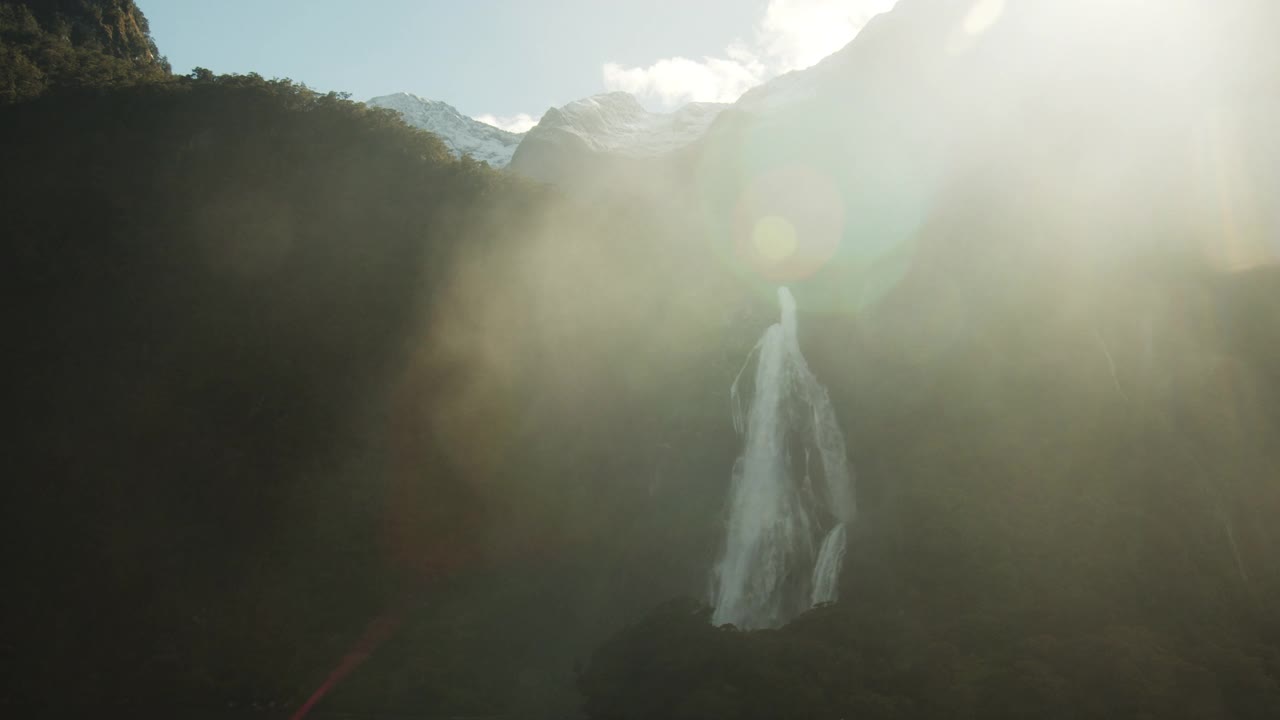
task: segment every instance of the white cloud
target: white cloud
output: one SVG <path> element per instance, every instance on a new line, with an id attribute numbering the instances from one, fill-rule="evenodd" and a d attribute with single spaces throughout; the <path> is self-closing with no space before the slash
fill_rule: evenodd
<path id="1" fill-rule="evenodd" d="M 811 66 L 847 44 L 875 14 L 891 9 L 897 0 L 769 0 L 750 40 L 735 42 L 718 57 L 706 57 L 696 60 L 680 57 L 662 59 L 646 67 L 624 67 L 616 63 L 606 63 L 602 69 L 606 89 L 632 92 L 644 102 L 670 108 L 692 101 L 733 102 L 748 89 L 782 73 Z"/>
<path id="2" fill-rule="evenodd" d="M 644 99 L 655 100 L 665 106 L 671 107 L 691 101 L 731 102 L 760 82 L 766 69 L 752 58 L 733 59 L 708 57 L 698 61 L 676 57 L 660 60 L 646 68 L 625 68 L 615 63 L 607 63 L 603 69 L 605 83 L 608 90 L 623 90 Z"/>
<path id="3" fill-rule="evenodd" d="M 533 128 L 538 122 L 538 118 L 526 113 L 520 113 L 510 116 L 497 116 L 490 114 L 477 115 L 473 118 L 478 121 L 512 133 L 524 133 Z"/>

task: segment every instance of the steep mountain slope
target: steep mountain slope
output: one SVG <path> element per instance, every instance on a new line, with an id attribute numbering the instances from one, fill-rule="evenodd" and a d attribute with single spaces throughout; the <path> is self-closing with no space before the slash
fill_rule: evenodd
<path id="1" fill-rule="evenodd" d="M 656 113 L 645 110 L 634 96 L 624 92 L 614 92 L 583 99 L 558 108 L 549 109 L 529 136 L 544 143 L 578 145 L 592 151 L 634 157 L 655 156 L 686 146 L 702 135 L 725 105 L 714 103 L 690 103 L 671 113 Z"/>
<path id="2" fill-rule="evenodd" d="M 381 610 L 387 582 L 398 582 L 397 560 L 379 550 L 390 521 L 375 509 L 392 497 L 390 474 L 367 468 L 358 486 L 341 479 L 370 438 L 369 415 L 404 373 L 427 385 L 433 374 L 402 371 L 422 308 L 439 294 L 462 247 L 481 247 L 500 238 L 490 227 L 522 228 L 530 223 L 500 208 L 528 206 L 536 197 L 492 170 L 457 163 L 436 139 L 357 104 L 258 76 L 193 77 L 105 91 L 53 95 L 0 109 L 0 134 L 23 141 L 0 143 L 0 188 L 7 200 L 0 220 L 9 302 L 5 322 L 22 350 L 11 357 L 25 378 L 15 400 L 25 419 L 0 501 L 8 591 L 0 602 L 0 665 L 10 675 L 0 695 L 5 710 L 30 707 L 146 705 L 141 714 L 170 717 L 253 697 L 303 695 L 344 651 L 342 634 Z M 443 526 L 416 516 L 423 505 L 398 496 L 395 521 L 412 528 L 399 539 L 406 554 Z M 449 471 L 432 461 L 432 507 L 448 498 Z M 426 454 L 433 441 L 415 435 L 411 451 Z M 406 416 L 443 402 L 438 390 Z"/>
<path id="3" fill-rule="evenodd" d="M 92 85 L 99 86 L 163 78 L 169 71 L 150 36 L 147 21 L 133 0 L 4 0 L 0 5 L 0 104 L 34 97 L 52 88 Z"/>
<path id="4" fill-rule="evenodd" d="M 723 464 L 719 436 L 669 457 L 675 473 L 653 474 L 650 455 L 676 424 L 712 408 L 709 426 L 719 427 L 719 388 L 733 371 L 714 362 L 727 293 L 710 257 L 689 252 L 685 225 L 626 202 L 587 208 L 550 189 L 451 158 L 441 141 L 383 112 L 276 80 L 200 74 L 149 85 L 52 96 L 0 109 L 0 131 L 23 142 L 0 143 L 0 189 L 10 202 L 0 220 L 7 255 L 8 325 L 22 382 L 14 402 L 24 421 L 9 462 L 14 480 L 0 487 L 2 549 L 10 592 L 0 594 L 0 664 L 9 674 L 0 705 L 20 712 L 71 704 L 75 716 L 130 707 L 143 716 L 178 717 L 252 703 L 297 709 L 373 625 L 391 638 L 327 700 L 325 709 L 432 716 L 574 715 L 572 663 L 621 622 L 695 581 L 703 570 L 696 554 L 674 559 L 642 537 L 695 537 L 713 507 L 675 490 Z M 691 398 L 703 400 L 664 418 L 649 413 L 654 402 L 672 409 Z M 696 518 L 673 533 L 672 514 Z"/>
<path id="5" fill-rule="evenodd" d="M 507 166 L 524 136 L 497 128 L 463 115 L 453 107 L 443 102 L 430 100 L 408 93 L 399 93 L 368 100 L 365 104 L 369 106 L 394 110 L 411 126 L 436 134 L 457 157 L 468 155 L 495 168 L 502 168 Z"/>
<path id="6" fill-rule="evenodd" d="M 748 251 L 733 251 L 744 272 L 780 279 L 805 278 L 810 301 L 845 310 L 870 306 L 909 277 L 919 253 L 951 252 L 952 247 L 922 245 L 919 234 L 942 209 L 983 188 L 1005 188 L 1046 211 L 1071 241 L 1035 236 L 1020 239 L 1019 253 L 1070 253 L 1072 263 L 1119 263 L 1156 248 L 1189 258 L 1205 249 L 1190 242 L 1189 232 L 1220 233 L 1219 191 L 1204 172 L 1207 163 L 1225 162 L 1254 191 L 1265 192 L 1275 175 L 1265 169 L 1278 151 L 1262 129 L 1277 113 L 1276 104 L 1258 93 L 1280 74 L 1246 17 L 1271 19 L 1276 12 L 1263 4 L 1238 1 L 1207 9 L 1203 3 L 1157 12 L 1128 3 L 1058 4 L 903 0 L 894 11 L 878 17 L 846 48 L 813 68 L 782 77 L 749 93 L 721 118 L 694 151 L 711 228 L 726 248 L 740 248 L 753 220 L 739 215 L 792 214 L 798 222 L 813 222 L 812 198 L 825 196 L 826 214 L 838 218 L 839 232 L 778 264 Z M 1274 224 L 1272 212 L 1250 199 L 1249 222 Z M 1009 253 L 973 239 L 956 239 L 984 252 Z M 1157 222 L 1168 231 L 1179 225 L 1185 229 L 1156 244 Z M 1253 247 L 1253 261 L 1266 260 L 1275 249 Z M 791 194 L 772 191 L 777 184 L 806 187 Z M 1227 264 L 1247 268 L 1249 259 L 1236 258 Z"/>
<path id="7" fill-rule="evenodd" d="M 1280 196 L 1280 149 L 1272 131 L 1280 106 L 1264 89 L 1280 83 L 1280 55 L 1262 29 L 1276 26 L 1277 7 L 1255 1 L 1179 3 L 903 0 L 836 56 L 750 93 L 678 162 L 694 174 L 674 192 L 697 196 L 700 235 L 737 274 L 761 288 L 786 282 L 799 300 L 804 353 L 832 395 L 858 475 L 859 516 L 850 540 L 839 604 L 813 611 L 779 633 L 714 629 L 696 602 L 668 605 L 604 645 L 581 680 L 591 718 L 766 718 L 1271 717 L 1280 706 L 1280 540 L 1272 519 L 1280 507 L 1280 386 L 1273 366 L 1280 344 L 1274 320 L 1260 319 L 1280 306 L 1280 216 L 1271 199 Z"/>
<path id="8" fill-rule="evenodd" d="M 576 186 L 590 185 L 589 177 L 596 177 L 614 167 L 633 167 L 688 146 L 702 136 L 727 105 L 713 103 L 691 103 L 671 113 L 655 113 L 647 111 L 634 96 L 624 92 L 612 92 L 576 101 L 563 107 L 548 110 L 521 144 L 512 160 L 511 169 L 533 179 Z"/>

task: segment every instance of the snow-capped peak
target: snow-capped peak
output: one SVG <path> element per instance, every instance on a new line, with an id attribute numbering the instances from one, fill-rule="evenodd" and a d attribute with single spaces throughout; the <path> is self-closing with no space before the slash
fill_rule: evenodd
<path id="1" fill-rule="evenodd" d="M 446 103 L 403 92 L 369 99 L 365 105 L 398 111 L 407 124 L 434 133 L 457 156 L 468 155 L 493 167 L 500 168 L 507 166 L 524 135 L 509 132 L 468 117 Z"/>
<path id="2" fill-rule="evenodd" d="M 683 147 L 698 139 L 727 105 L 716 103 L 690 103 L 671 113 L 656 113 L 646 110 L 633 95 L 623 92 L 610 92 L 572 102 L 562 107 L 548 110 L 539 123 L 530 133 L 531 138 L 537 136 L 550 140 L 557 136 L 571 136 L 580 140 L 591 150 L 635 157 L 657 156 Z"/>

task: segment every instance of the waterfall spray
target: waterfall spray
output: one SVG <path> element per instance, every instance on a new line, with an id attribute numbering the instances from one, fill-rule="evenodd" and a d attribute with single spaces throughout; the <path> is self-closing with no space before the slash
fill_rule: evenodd
<path id="1" fill-rule="evenodd" d="M 752 629 L 779 627 L 814 605 L 836 600 L 838 582 L 847 544 L 847 527 L 856 511 L 852 477 L 843 438 L 827 392 L 807 366 L 798 344 L 795 300 L 787 288 L 779 288 L 782 321 L 766 330 L 731 389 L 735 429 L 744 437 L 744 448 L 733 469 L 724 552 L 712 573 L 713 622 Z M 741 385 L 754 357 L 754 386 L 748 397 Z"/>

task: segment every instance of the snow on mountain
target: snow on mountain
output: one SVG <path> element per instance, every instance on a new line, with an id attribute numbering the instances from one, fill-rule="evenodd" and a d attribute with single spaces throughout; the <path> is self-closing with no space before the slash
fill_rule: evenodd
<path id="1" fill-rule="evenodd" d="M 477 160 L 487 162 L 491 167 L 502 168 L 509 164 L 524 135 L 508 132 L 468 117 L 446 103 L 427 99 L 408 93 L 398 93 L 371 99 L 366 102 L 367 106 L 391 109 L 399 112 L 407 124 L 434 133 L 457 156 L 468 155 Z"/>
<path id="2" fill-rule="evenodd" d="M 611 92 L 576 101 L 562 107 L 549 109 L 529 135 L 529 139 L 550 142 L 580 141 L 591 151 L 634 157 L 650 157 L 660 155 L 688 145 L 700 137 L 727 105 L 716 103 L 691 103 L 671 113 L 648 112 L 631 93 Z"/>
<path id="3" fill-rule="evenodd" d="M 671 113 L 656 113 L 646 110 L 633 95 L 623 92 L 612 92 L 583 99 L 547 111 L 536 126 L 528 132 L 512 159 L 510 169 L 526 177 L 567 187 L 589 189 L 619 173 L 629 175 L 667 155 L 691 145 L 704 135 L 727 105 L 712 103 L 691 103 Z"/>

